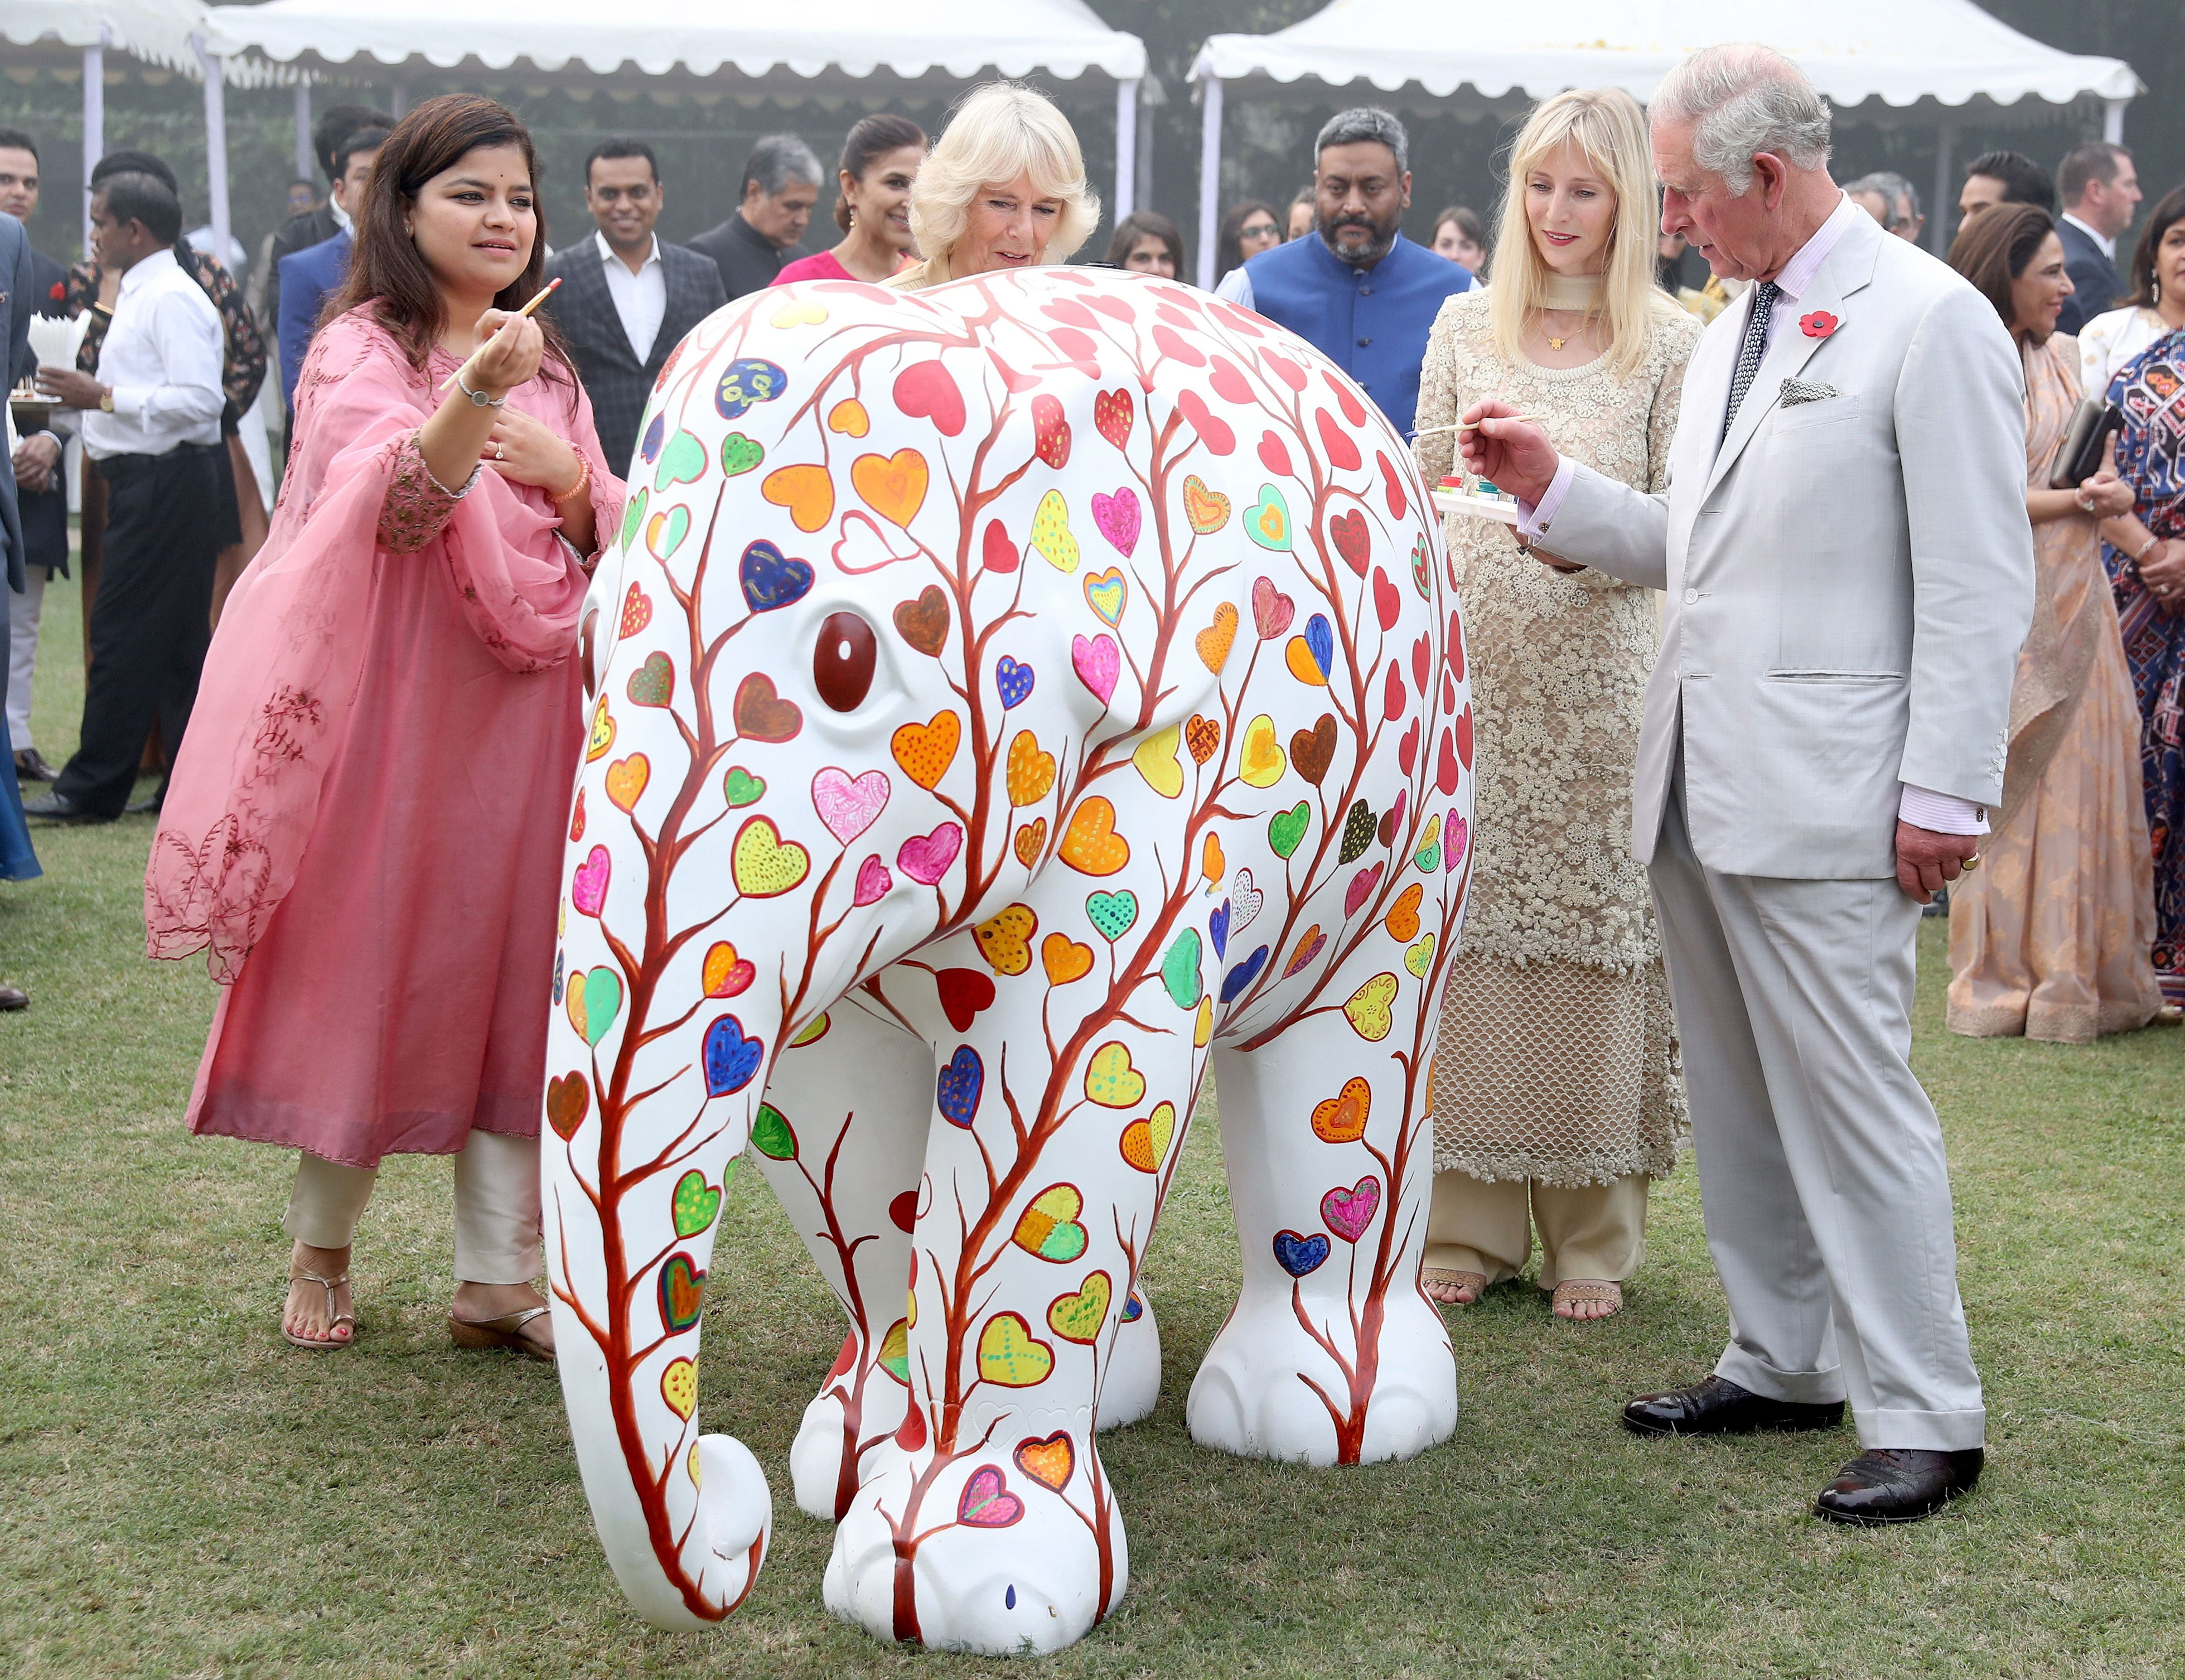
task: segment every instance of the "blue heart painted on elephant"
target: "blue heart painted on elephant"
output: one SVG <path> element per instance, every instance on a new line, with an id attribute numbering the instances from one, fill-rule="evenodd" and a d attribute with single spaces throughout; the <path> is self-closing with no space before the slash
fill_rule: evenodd
<path id="1" fill-rule="evenodd" d="M 1316 1233 L 1308 1237 L 1288 1229 L 1277 1232 L 1271 1241 L 1276 1259 L 1293 1278 L 1301 1279 L 1317 1269 L 1327 1258 L 1332 1246 L 1326 1235 Z"/>
<path id="2" fill-rule="evenodd" d="M 1144 1308 L 1140 1297 L 1133 1291 L 1128 1296 L 1121 1319 L 1124 1324 L 1133 1323 L 1143 1315 Z"/>
<path id="3" fill-rule="evenodd" d="M 1325 615 L 1315 613 L 1309 620 L 1305 633 L 1307 647 L 1320 671 L 1325 674 L 1333 673 L 1334 646 L 1331 625 Z"/>
<path id="4" fill-rule="evenodd" d="M 1217 961 L 1226 959 L 1226 950 L 1231 927 L 1232 901 L 1226 899 L 1209 918 L 1209 932 Z"/>
<path id="5" fill-rule="evenodd" d="M 752 542 L 743 552 L 740 568 L 740 583 L 748 606 L 754 613 L 784 608 L 803 598 L 815 580 L 813 568 L 803 560 L 785 558 L 775 545 L 763 539 Z"/>
<path id="6" fill-rule="evenodd" d="M 724 369 L 715 393 L 716 409 L 724 418 L 735 419 L 759 403 L 777 400 L 788 388 L 787 374 L 780 365 L 757 357 L 734 361 Z"/>
<path id="7" fill-rule="evenodd" d="M 657 461 L 665 437 L 665 415 L 655 415 L 646 429 L 640 450 L 640 457 L 649 464 Z"/>
<path id="8" fill-rule="evenodd" d="M 761 1039 L 746 1037 L 738 1017 L 726 1014 L 716 1019 L 707 1029 L 703 1043 L 703 1067 L 709 1097 L 729 1095 L 747 1085 L 756 1075 L 763 1058 L 763 1046 Z"/>
<path id="9" fill-rule="evenodd" d="M 967 1128 L 973 1123 L 981 1097 L 983 1087 L 983 1063 L 977 1050 L 967 1044 L 959 1046 L 947 1063 L 938 1072 L 936 1101 L 943 1117 L 954 1124 Z"/>
<path id="10" fill-rule="evenodd" d="M 1264 944 L 1257 948 L 1238 965 L 1225 976 L 1221 990 L 1221 1000 L 1225 1005 L 1230 1003 L 1256 978 L 1265 966 L 1270 954 L 1269 947 Z"/>
<path id="11" fill-rule="evenodd" d="M 998 692 L 1005 709 L 1014 708 L 1030 697 L 1035 684 L 1035 673 L 1031 668 L 1005 654 L 998 662 L 995 674 Z"/>

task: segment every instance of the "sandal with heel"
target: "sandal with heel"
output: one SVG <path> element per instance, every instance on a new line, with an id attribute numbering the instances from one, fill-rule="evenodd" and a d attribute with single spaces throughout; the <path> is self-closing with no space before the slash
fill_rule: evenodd
<path id="1" fill-rule="evenodd" d="M 289 1330 L 284 1318 L 281 1333 L 290 1344 L 310 1351 L 338 1351 L 354 1347 L 357 1319 L 354 1311 L 336 1312 L 334 1306 L 334 1290 L 349 1285 L 348 1272 L 332 1279 L 307 1271 L 292 1270 L 288 1281 L 313 1283 L 325 1290 L 329 1319 L 329 1335 L 321 1339 L 299 1336 Z M 351 1327 L 351 1334 L 344 1338 L 330 1334 L 345 1323 Z"/>
<path id="2" fill-rule="evenodd" d="M 555 1353 L 521 1334 L 532 1321 L 551 1311 L 549 1305 L 543 1303 L 483 1320 L 469 1320 L 450 1313 L 447 1320 L 455 1345 L 472 1351 L 508 1350 L 543 1363 L 555 1363 Z"/>

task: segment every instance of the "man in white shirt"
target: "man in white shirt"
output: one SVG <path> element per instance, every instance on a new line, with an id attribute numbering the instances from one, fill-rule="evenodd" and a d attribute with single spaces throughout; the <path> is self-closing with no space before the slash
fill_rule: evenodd
<path id="1" fill-rule="evenodd" d="M 210 635 L 209 617 L 220 526 L 223 330 L 218 311 L 173 255 L 182 219 L 176 196 L 154 176 L 123 171 L 103 180 L 91 203 L 92 245 L 99 263 L 122 277 L 96 376 L 59 367 L 40 369 L 37 386 L 59 406 L 81 412 L 80 435 L 109 486 L 109 513 L 102 576 L 89 626 L 91 658 L 80 748 L 46 797 L 25 808 L 31 815 L 61 821 L 110 822 L 127 807 L 143 744 L 155 719 L 172 764 L 182 744 Z"/>
<path id="2" fill-rule="evenodd" d="M 660 242 L 654 230 L 665 199 L 653 154 L 643 143 L 611 139 L 599 143 L 587 160 L 585 200 L 597 226 L 595 235 L 554 255 L 547 263 L 546 276 L 563 282 L 545 308 L 565 339 L 592 403 L 605 456 L 619 472 L 630 462 L 651 385 L 670 352 L 693 325 L 727 302 L 717 264 L 695 252 Z"/>

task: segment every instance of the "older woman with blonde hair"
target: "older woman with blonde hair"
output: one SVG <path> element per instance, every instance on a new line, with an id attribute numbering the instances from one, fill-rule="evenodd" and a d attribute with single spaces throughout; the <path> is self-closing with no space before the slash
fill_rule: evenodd
<path id="1" fill-rule="evenodd" d="M 1629 855 L 1631 772 L 1658 630 L 1651 594 L 1579 566 L 1541 566 L 1515 550 L 1502 524 L 1451 513 L 1446 535 L 1465 608 L 1478 745 L 1473 872 L 1463 955 L 1452 966 L 1435 1065 L 1436 1175 L 1422 1277 L 1430 1296 L 1461 1306 L 1527 1264 L 1536 1229 L 1544 1256 L 1540 1277 L 1560 1317 L 1590 1320 L 1616 1312 L 1641 1255 L 1650 1179 L 1669 1172 L 1687 1117 L 1674 1022 L 1645 871 Z M 1471 402 L 1495 395 L 1540 418 L 1559 451 L 1647 493 L 1662 490 L 1685 366 L 1702 328 L 1654 284 L 1656 199 L 1641 108 L 1621 91 L 1576 90 L 1536 106 L 1515 145 L 1493 260 L 1494 287 L 1450 297 L 1436 320 L 1425 356 L 1415 450 L 1429 484 L 1451 471 L 1456 419 Z"/>
<path id="2" fill-rule="evenodd" d="M 1004 81 L 982 85 L 965 98 L 922 167 L 912 188 L 909 215 L 914 244 L 925 257 L 883 283 L 902 289 L 918 289 L 972 275 L 1061 263 L 1077 250 L 1100 221 L 1100 202 L 1089 186 L 1078 141 L 1069 122 L 1046 97 L 1022 85 Z"/>

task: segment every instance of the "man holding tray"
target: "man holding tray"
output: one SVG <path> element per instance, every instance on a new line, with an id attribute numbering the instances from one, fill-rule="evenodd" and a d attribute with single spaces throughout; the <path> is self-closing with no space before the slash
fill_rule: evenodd
<path id="1" fill-rule="evenodd" d="M 1565 460 L 1503 402 L 1474 404 L 1459 435 L 1467 467 L 1520 498 L 1519 539 L 1668 595 L 1664 639 L 1649 688 L 1635 787 L 1634 855 L 1647 862 L 1682 1039 L 1708 1241 L 1730 1303 L 1731 1339 L 1713 1375 L 1691 1386 L 1631 1401 L 1623 1421 L 1642 1434 L 1831 1429 L 1849 1400 L 1863 1451 L 1819 1497 L 1819 1515 L 1852 1523 L 1915 1520 L 1971 1488 L 1981 1467 L 1985 1414 L 1957 1286 L 1952 1204 L 1939 1121 L 1908 1065 L 1918 906 L 1972 862 L 2002 785 L 2011 680 L 2032 607 L 2032 552 L 2022 496 L 2024 397 L 2019 357 L 1987 300 L 1942 265 L 1883 232 L 1829 177 L 1829 108 L 1791 63 L 1760 46 L 1726 45 L 1694 53 L 1664 79 L 1650 112 L 1664 232 L 1685 232 L 1718 276 L 1757 283 L 1706 332 L 1690 364 L 1665 493 L 1651 497 Z"/>

